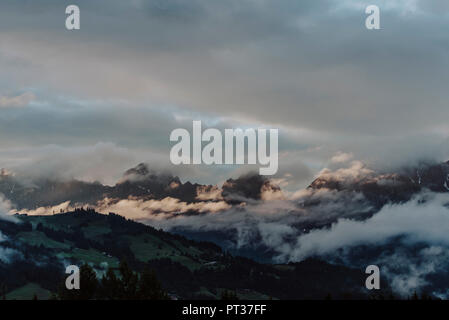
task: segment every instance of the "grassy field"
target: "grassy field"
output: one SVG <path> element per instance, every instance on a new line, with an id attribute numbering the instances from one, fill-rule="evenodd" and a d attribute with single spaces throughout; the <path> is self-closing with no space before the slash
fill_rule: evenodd
<path id="1" fill-rule="evenodd" d="M 198 261 L 197 257 L 201 252 L 193 248 L 187 247 L 175 241 L 170 243 L 162 241 L 154 236 L 145 234 L 137 236 L 130 236 L 126 237 L 130 244 L 130 248 L 137 259 L 143 262 L 149 262 L 147 261 L 163 258 L 167 258 L 180 263 L 192 270 L 198 269 L 202 264 Z"/>
<path id="2" fill-rule="evenodd" d="M 37 284 L 33 283 L 30 283 L 26 285 L 16 289 L 7 294 L 6 297 L 7 300 L 32 300 L 35 296 L 39 300 L 47 300 L 51 297 L 51 292 L 47 290 L 42 288 Z"/>
<path id="3" fill-rule="evenodd" d="M 29 216 L 24 219 L 28 220 L 33 226 L 34 231 L 26 232 L 22 232 L 18 234 L 18 239 L 32 246 L 42 246 L 56 250 L 56 256 L 62 259 L 72 259 L 98 266 L 106 262 L 111 267 L 117 267 L 119 263 L 118 259 L 97 250 L 90 248 L 89 250 L 77 248 L 73 248 L 73 243 L 67 240 L 60 242 L 49 238 L 42 232 L 35 230 L 40 222 L 44 227 L 71 233 L 75 227 L 79 227 L 86 238 L 103 243 L 104 236 L 110 234 L 112 231 L 111 227 L 102 219 L 92 220 L 84 218 L 80 218 L 74 215 L 54 215 L 52 216 Z M 199 257 L 203 252 L 198 248 L 182 243 L 175 239 L 168 240 L 160 238 L 150 233 L 141 233 L 143 234 L 121 236 L 121 239 L 128 243 L 130 248 L 137 260 L 146 262 L 157 259 L 168 258 L 175 262 L 180 263 L 193 271 L 198 269 L 205 265 L 208 261 L 204 261 Z"/>
<path id="4" fill-rule="evenodd" d="M 108 256 L 107 255 L 92 248 L 87 250 L 78 248 L 75 248 L 69 252 L 61 252 L 57 254 L 58 257 L 63 259 L 66 258 L 70 258 L 78 260 L 84 263 L 92 264 L 97 267 L 105 263 L 107 263 L 109 267 L 116 268 L 119 264 L 119 260 L 116 258 Z"/>
<path id="5" fill-rule="evenodd" d="M 69 249 L 71 245 L 69 243 L 56 241 L 49 238 L 43 233 L 38 231 L 32 231 L 30 232 L 22 232 L 18 234 L 18 239 L 21 241 L 28 243 L 30 245 L 34 246 L 38 246 L 42 245 L 48 248 L 57 249 Z"/>

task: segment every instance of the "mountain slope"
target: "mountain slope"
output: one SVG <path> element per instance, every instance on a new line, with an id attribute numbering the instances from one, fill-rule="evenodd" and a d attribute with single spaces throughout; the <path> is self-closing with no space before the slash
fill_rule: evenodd
<path id="1" fill-rule="evenodd" d="M 308 260 L 298 264 L 280 265 L 265 265 L 243 258 L 234 257 L 222 252 L 220 248 L 213 244 L 204 242 L 196 242 L 131 221 L 115 214 L 103 215 L 90 210 L 79 209 L 74 212 L 44 216 L 15 215 L 21 223 L 7 222 L 0 219 L 0 231 L 4 240 L 0 243 L 1 250 L 9 249 L 11 254 L 0 261 L 0 279 L 8 288 L 8 292 L 22 292 L 20 288 L 27 288 L 32 284 L 42 289 L 54 292 L 63 279 L 63 265 L 89 263 L 101 278 L 107 267 L 117 268 L 120 260 L 125 259 L 134 270 L 140 271 L 147 267 L 153 268 L 166 289 L 174 296 L 182 298 L 218 298 L 224 289 L 234 290 L 242 297 L 293 299 L 300 298 L 323 298 L 329 293 L 336 297 L 345 297 L 364 298 L 368 296 L 363 287 L 365 274 L 360 270 L 355 270 L 340 266 L 336 266 L 317 260 Z"/>

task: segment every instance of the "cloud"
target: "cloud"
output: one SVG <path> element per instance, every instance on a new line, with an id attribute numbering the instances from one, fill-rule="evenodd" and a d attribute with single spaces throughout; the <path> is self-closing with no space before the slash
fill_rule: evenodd
<path id="1" fill-rule="evenodd" d="M 23 255 L 18 251 L 14 249 L 7 247 L 3 247 L 1 242 L 5 242 L 9 240 L 9 238 L 4 235 L 0 232 L 0 262 L 5 263 L 9 263 L 14 259 L 19 258 L 23 258 Z"/>
<path id="2" fill-rule="evenodd" d="M 78 147 L 67 147 L 52 145 L 41 147 L 12 148 L 0 150 L 1 159 L 0 164 L 14 173 L 16 178 L 28 184 L 37 179 L 47 178 L 59 180 L 78 179 L 92 182 L 95 181 L 101 181 L 105 183 L 115 183 L 124 171 L 126 169 L 134 165 L 137 161 L 134 155 L 130 154 L 126 148 L 122 148 L 111 143 L 100 143 L 95 145 Z"/>
<path id="3" fill-rule="evenodd" d="M 294 244 L 289 246 L 278 246 L 285 252 L 279 256 L 280 261 L 300 261 L 311 256 L 320 256 L 332 259 L 343 259 L 346 264 L 361 268 L 368 263 L 380 266 L 382 274 L 388 278 L 392 287 L 396 292 L 404 297 L 410 296 L 414 291 L 433 290 L 427 292 L 443 298 L 448 298 L 448 293 L 444 288 L 446 282 L 441 275 L 445 273 L 449 264 L 449 219 L 448 198 L 446 194 L 439 194 L 423 193 L 405 204 L 387 205 L 372 217 L 362 221 L 343 218 L 334 223 L 330 227 L 314 230 L 299 236 Z M 364 255 L 368 260 L 357 261 L 357 254 L 351 256 L 352 252 L 358 253 L 359 248 L 363 248 Z M 441 285 L 434 280 L 440 278 Z M 377 253 L 374 248 L 382 248 Z"/>
<path id="4" fill-rule="evenodd" d="M 34 209 L 30 209 L 12 210 L 9 212 L 13 213 L 17 212 L 21 214 L 34 215 L 50 215 L 57 214 L 63 212 L 73 211 L 75 208 L 75 206 L 71 205 L 71 201 L 67 201 L 60 204 L 53 206 L 41 207 Z"/>
<path id="5" fill-rule="evenodd" d="M 30 92 L 26 92 L 16 96 L 0 96 L 0 108 L 19 108 L 27 106 L 32 101 L 36 98 L 34 94 Z"/>
<path id="6" fill-rule="evenodd" d="M 406 236 L 406 243 L 420 242 L 419 241 L 449 245 L 449 210 L 444 206 L 449 200 L 446 195 L 433 195 L 425 203 L 421 203 L 423 199 L 422 196 L 404 204 L 388 205 L 383 208 L 371 218 L 361 221 L 346 219 L 340 219 L 328 229 L 314 230 L 298 238 L 296 248 L 293 252 L 289 253 L 289 259 L 297 261 L 311 255 L 328 253 L 343 247 L 356 246 L 362 244 L 380 244 L 387 241 L 396 236 Z"/>
<path id="7" fill-rule="evenodd" d="M 34 92 L 40 98 L 27 108 L 5 108 L 0 123 L 1 147 L 41 147 L 49 144 L 75 148 L 105 142 L 125 148 L 138 158 L 144 149 L 167 155 L 167 138 L 170 130 L 180 126 L 180 114 L 190 120 L 196 117 L 207 117 L 214 123 L 222 123 L 231 118 L 231 125 L 278 127 L 282 137 L 290 137 L 281 144 L 278 178 L 291 190 L 296 190 L 318 171 L 338 150 L 370 164 L 396 166 L 424 157 L 442 160 L 449 156 L 447 140 L 449 128 L 445 121 L 447 113 L 447 45 L 440 31 L 448 27 L 444 1 L 378 1 L 382 13 L 382 32 L 368 32 L 364 27 L 364 7 L 370 1 L 275 1 L 229 0 L 225 2 L 197 0 L 186 3 L 176 0 L 141 0 L 125 5 L 119 1 L 81 2 L 83 26 L 78 32 L 68 35 L 60 18 L 66 4 L 55 0 L 44 0 L 39 4 L 5 1 L 0 4 L 0 25 L 2 41 L 0 45 L 0 91 L 5 92 Z M 182 169 L 190 172 L 189 176 L 216 184 L 235 168 L 199 167 Z M 118 29 L 116 21 L 129 21 Z M 157 160 L 166 165 L 167 156 Z"/>
<path id="8" fill-rule="evenodd" d="M 1 246 L 1 242 L 5 241 L 8 239 L 0 233 L 0 262 L 5 263 L 10 263 L 13 258 L 20 257 L 21 255 L 19 254 L 21 253 L 16 250 L 11 248 L 6 248 Z"/>
<path id="9" fill-rule="evenodd" d="M 198 186 L 197 189 L 197 194 L 196 199 L 199 200 L 205 201 L 206 200 L 223 200 L 222 193 L 222 189 L 217 187 L 218 186 Z"/>
<path id="10" fill-rule="evenodd" d="M 422 248 L 413 250 L 408 250 L 400 247 L 390 254 L 384 254 L 377 258 L 375 263 L 381 266 L 381 272 L 390 282 L 393 289 L 400 295 L 406 298 L 410 296 L 414 291 L 421 292 L 428 290 L 426 294 L 432 294 L 443 299 L 448 299 L 448 293 L 445 281 L 440 276 L 446 273 L 447 267 L 449 263 L 449 250 L 446 246 L 434 245 L 428 245 Z M 439 283 L 435 283 L 431 276 L 441 278 Z"/>
<path id="11" fill-rule="evenodd" d="M 162 200 L 151 200 L 147 201 L 132 199 L 117 201 L 110 199 L 105 199 L 104 203 L 99 203 L 97 209 L 104 213 L 115 212 L 165 230 L 179 229 L 194 231 L 211 231 L 228 232 L 235 235 L 230 239 L 234 247 L 255 246 L 264 245 L 284 259 L 284 253 L 293 251 L 292 240 L 308 229 L 327 225 L 341 217 L 357 217 L 372 209 L 362 194 L 354 192 L 341 192 L 326 189 L 316 190 L 306 189 L 301 195 L 297 194 L 294 200 L 288 199 L 277 190 L 271 190 L 267 193 L 272 196 L 265 199 L 248 201 L 232 207 L 227 203 L 216 198 L 205 197 L 203 201 L 188 204 L 173 198 L 166 198 Z M 184 214 L 190 210 L 196 210 L 204 214 Z M 307 207 L 303 206 L 305 202 L 309 202 Z M 205 199 L 213 199 L 211 202 Z"/>
<path id="12" fill-rule="evenodd" d="M 300 3 L 284 0 L 275 4 L 268 1 L 228 1 L 224 3 L 205 1 L 193 1 L 185 5 L 176 0 L 158 1 L 140 1 L 126 8 L 118 2 L 106 2 L 107 12 L 98 12 L 98 4 L 82 3 L 85 26 L 76 36 L 78 41 L 73 41 L 59 24 L 58 9 L 63 13 L 64 5 L 51 0 L 53 7 L 49 12 L 30 10 L 30 15 L 24 14 L 20 5 L 3 6 L 3 36 L 6 40 L 0 49 L 5 55 L 32 66 L 15 76 L 34 86 L 38 77 L 57 91 L 107 98 L 150 99 L 203 112 L 214 112 L 258 120 L 267 123 L 276 123 L 341 134 L 396 134 L 431 128 L 437 124 L 444 124 L 446 90 L 444 85 L 447 50 L 438 31 L 446 26 L 445 19 L 435 19 L 435 14 L 420 2 L 414 10 L 417 14 L 402 16 L 402 12 L 409 12 L 411 7 L 405 3 L 393 6 L 382 1 L 383 27 L 387 32 L 369 34 L 363 25 L 364 11 L 352 1 L 345 1 L 346 7 L 339 1 L 304 1 Z M 34 33 L 10 31 L 26 19 L 37 21 Z M 118 32 L 104 34 L 120 20 L 131 21 Z"/>
<path id="13" fill-rule="evenodd" d="M 351 153 L 338 152 L 330 159 L 331 163 L 343 163 L 347 162 L 353 158 L 353 154 Z"/>
<path id="14" fill-rule="evenodd" d="M 7 221 L 17 222 L 18 220 L 10 214 L 13 207 L 12 203 L 2 194 L 0 192 L 0 219 L 9 220 Z"/>
<path id="15" fill-rule="evenodd" d="M 260 194 L 261 199 L 265 201 L 276 200 L 284 200 L 287 198 L 286 197 L 282 191 L 278 186 L 274 184 L 274 181 L 269 183 L 265 183 L 261 188 L 261 196 Z"/>
<path id="16" fill-rule="evenodd" d="M 167 197 L 161 200 L 146 200 L 136 199 L 116 200 L 107 198 L 97 204 L 96 209 L 97 210 L 104 213 L 112 212 L 120 214 L 128 218 L 140 221 L 144 220 L 153 219 L 158 220 L 171 218 L 171 217 L 191 211 L 196 211 L 200 213 L 214 213 L 229 209 L 230 205 L 223 201 L 216 202 L 208 201 L 203 201 L 191 203 L 183 202 L 178 199 L 170 197 Z"/>
<path id="17" fill-rule="evenodd" d="M 446 97 L 444 64 L 447 54 L 438 31 L 445 25 L 444 19 L 436 19 L 420 0 L 416 10 L 423 13 L 404 17 L 399 15 L 408 4 L 391 6 L 382 1 L 383 27 L 386 31 L 381 34 L 367 33 L 363 23 L 364 13 L 360 6 L 340 5 L 341 1 L 303 1 L 297 4 L 284 0 L 275 4 L 268 1 L 228 1 L 224 3 L 205 1 L 193 1 L 186 4 L 171 0 L 163 3 L 159 1 L 140 1 L 126 8 L 118 2 L 106 2 L 107 12 L 100 13 L 97 9 L 100 4 L 83 3 L 83 20 L 87 25 L 76 36 L 76 42 L 68 38 L 63 26 L 58 27 L 59 20 L 57 12 L 64 6 L 52 1 L 53 8 L 50 12 L 29 10 L 34 14 L 29 16 L 20 11 L 20 6 L 9 5 L 3 8 L 4 14 L 17 18 L 17 23 L 5 16 L 4 29 L 5 44 L 2 49 L 6 56 L 12 56 L 31 65 L 32 76 L 27 81 L 35 84 L 37 74 L 58 90 L 107 97 L 128 98 L 145 97 L 196 110 L 238 115 L 268 123 L 278 123 L 337 133 L 384 134 L 388 132 L 412 132 L 418 128 L 428 128 L 438 123 L 444 124 L 440 117 L 445 114 L 444 100 L 431 97 Z M 26 18 L 40 20 L 34 32 L 44 36 L 38 38 L 25 32 L 7 33 Z M 105 34 L 104 30 L 109 30 L 120 20 L 131 21 L 118 32 Z"/>
<path id="18" fill-rule="evenodd" d="M 349 167 L 345 168 L 340 168 L 335 171 L 333 171 L 325 167 L 318 175 L 319 178 L 325 181 L 336 181 L 343 182 L 348 184 L 353 183 L 371 176 L 375 176 L 375 172 L 371 169 L 368 168 L 365 164 L 360 161 L 352 161 Z"/>

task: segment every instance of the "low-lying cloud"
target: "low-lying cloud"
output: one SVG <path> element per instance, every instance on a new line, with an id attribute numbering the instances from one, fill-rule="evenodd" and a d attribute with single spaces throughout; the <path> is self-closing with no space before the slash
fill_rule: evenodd
<path id="1" fill-rule="evenodd" d="M 288 260 L 299 261 L 308 256 L 326 254 L 341 248 L 355 246 L 362 244 L 380 244 L 398 236 L 405 236 L 404 242 L 409 243 L 424 242 L 449 246 L 449 210 L 446 206 L 449 202 L 447 194 L 424 194 L 413 200 L 404 204 L 387 205 L 371 218 L 363 221 L 357 221 L 349 219 L 340 219 L 328 229 L 315 230 L 299 237 L 294 250 L 288 254 Z M 426 202 L 422 203 L 425 198 Z"/>

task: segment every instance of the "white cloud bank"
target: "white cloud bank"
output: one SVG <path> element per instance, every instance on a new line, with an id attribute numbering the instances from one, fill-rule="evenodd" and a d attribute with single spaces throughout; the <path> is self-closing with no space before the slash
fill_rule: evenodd
<path id="1" fill-rule="evenodd" d="M 431 200 L 421 203 L 425 197 L 430 195 L 422 195 L 414 200 L 404 204 L 388 205 L 372 217 L 364 221 L 358 221 L 347 219 L 340 219 L 328 229 L 315 230 L 298 238 L 295 249 L 287 254 L 289 260 L 298 261 L 315 254 L 326 254 L 341 248 L 355 246 L 362 244 L 380 244 L 394 237 L 403 235 L 408 243 L 424 242 L 449 246 L 449 210 L 445 206 L 449 201 L 449 196 L 445 194 L 431 195 Z"/>

